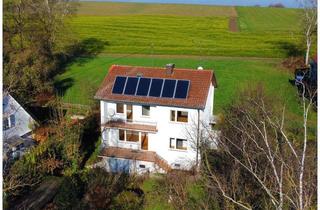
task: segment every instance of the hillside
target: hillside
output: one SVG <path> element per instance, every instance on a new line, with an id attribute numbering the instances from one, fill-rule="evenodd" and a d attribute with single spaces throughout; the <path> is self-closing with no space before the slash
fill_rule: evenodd
<path id="1" fill-rule="evenodd" d="M 268 57 L 284 57 L 291 53 L 290 50 L 300 43 L 299 28 L 299 10 L 295 9 L 279 9 L 271 8 L 204 6 L 184 5 L 130 3 L 113 3 L 81 2 L 77 16 L 70 23 L 70 27 L 82 40 L 92 38 L 105 42 L 104 53 L 131 54 L 155 54 L 188 55 L 233 56 Z M 238 30 L 230 30 L 229 25 L 229 20 L 235 18 Z"/>

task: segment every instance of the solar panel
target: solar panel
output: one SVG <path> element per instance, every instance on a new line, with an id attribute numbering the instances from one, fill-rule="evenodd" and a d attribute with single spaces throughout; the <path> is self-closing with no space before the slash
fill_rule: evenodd
<path id="1" fill-rule="evenodd" d="M 115 80 L 114 85 L 112 91 L 113 94 L 122 94 L 129 95 L 146 96 L 157 97 L 170 98 L 183 99 L 187 98 L 188 93 L 190 84 L 190 81 L 186 80 L 163 79 L 157 78 L 149 78 L 133 77 L 129 77 L 117 76 Z"/>
<path id="2" fill-rule="evenodd" d="M 124 94 L 129 95 L 135 95 L 136 90 L 139 78 L 135 77 L 128 77 L 127 82 L 125 88 Z"/>
<path id="3" fill-rule="evenodd" d="M 176 90 L 174 98 L 183 99 L 185 99 L 186 98 L 188 93 L 189 85 L 190 82 L 186 80 L 178 80 L 176 88 Z"/>
<path id="4" fill-rule="evenodd" d="M 177 80 L 166 79 L 164 83 L 162 94 L 162 97 L 166 97 L 171 98 L 173 97 L 176 84 Z"/>
<path id="5" fill-rule="evenodd" d="M 122 94 L 123 92 L 123 91 L 126 81 L 127 78 L 125 77 L 117 76 L 115 80 L 113 88 L 112 93 L 117 94 Z"/>
<path id="6" fill-rule="evenodd" d="M 162 90 L 163 80 L 164 79 L 152 79 L 151 88 L 150 86 L 149 96 L 158 97 L 160 96 Z"/>
<path id="7" fill-rule="evenodd" d="M 151 81 L 151 79 L 149 78 L 140 78 L 136 95 L 141 96 L 147 96 L 148 94 Z"/>

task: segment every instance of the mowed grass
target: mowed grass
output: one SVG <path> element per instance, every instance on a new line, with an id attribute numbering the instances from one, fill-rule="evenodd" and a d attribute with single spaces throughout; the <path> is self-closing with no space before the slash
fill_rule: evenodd
<path id="1" fill-rule="evenodd" d="M 250 32 L 263 32 L 268 31 L 288 33 L 293 33 L 292 35 L 299 32 L 301 18 L 299 18 L 302 14 L 302 10 L 298 9 L 286 8 L 272 8 L 250 7 L 236 7 L 238 13 L 240 30 Z"/>
<path id="2" fill-rule="evenodd" d="M 66 72 L 57 77 L 55 81 L 59 81 L 62 87 L 67 86 L 63 96 L 63 101 L 68 103 L 81 104 L 89 104 L 93 102 L 94 95 L 107 73 L 109 68 L 113 64 L 143 66 L 158 66 L 163 67 L 168 63 L 175 63 L 177 68 L 188 68 L 195 69 L 200 65 L 207 69 L 214 69 L 218 84 L 215 94 L 214 101 L 214 114 L 220 113 L 222 109 L 233 101 L 241 89 L 249 87 L 259 83 L 263 84 L 269 94 L 274 95 L 276 100 L 283 99 L 287 106 L 288 111 L 295 114 L 301 114 L 296 93 L 295 88 L 289 84 L 288 79 L 293 76 L 284 70 L 278 67 L 279 60 L 275 59 L 269 59 L 247 60 L 231 58 L 194 58 L 190 57 L 184 58 L 172 58 L 130 57 L 100 56 L 95 58 L 81 58 L 69 66 Z"/>
<path id="3" fill-rule="evenodd" d="M 115 15 L 171 15 L 194 16 L 221 16 L 226 17 L 233 16 L 237 16 L 237 13 L 234 7 L 224 6 L 210 6 L 198 5 L 176 4 L 157 4 L 135 3 L 125 3 L 103 2 L 81 2 L 80 1 L 77 14 L 82 15 L 106 16 Z"/>

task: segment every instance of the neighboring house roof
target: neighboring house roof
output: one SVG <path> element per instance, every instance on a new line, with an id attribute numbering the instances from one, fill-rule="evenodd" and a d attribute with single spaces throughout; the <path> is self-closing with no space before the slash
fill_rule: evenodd
<path id="1" fill-rule="evenodd" d="M 207 98 L 209 93 L 209 89 L 211 84 L 215 87 L 217 87 L 217 85 L 214 73 L 212 70 L 200 70 L 184 69 L 174 68 L 173 73 L 168 75 L 166 68 L 152 67 L 126 66 L 117 65 L 113 65 L 110 69 L 102 84 L 97 92 L 95 96 L 96 99 L 114 102 L 134 103 L 143 104 L 154 105 L 171 106 L 189 108 L 200 109 L 204 109 L 206 104 Z M 185 80 L 190 80 L 190 85 L 188 95 L 186 99 L 166 98 L 155 97 L 145 96 L 141 96 L 118 94 L 113 94 L 112 90 L 115 80 L 117 76 L 138 76 L 151 78 L 155 78 Z"/>
<path id="2" fill-rule="evenodd" d="M 36 122 L 26 110 L 9 94 L 4 92 L 3 97 L 3 119 L 8 119 L 10 122 L 10 127 L 6 129 L 3 128 L 3 137 L 6 139 L 10 138 L 14 136 L 22 136 L 30 132 L 31 131 L 30 126 L 29 128 L 30 123 L 36 123 Z"/>

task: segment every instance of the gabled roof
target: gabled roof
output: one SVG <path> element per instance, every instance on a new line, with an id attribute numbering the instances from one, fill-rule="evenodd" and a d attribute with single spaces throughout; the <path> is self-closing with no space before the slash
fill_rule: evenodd
<path id="1" fill-rule="evenodd" d="M 101 85 L 95 96 L 95 100 L 96 99 L 113 102 L 118 102 L 140 104 L 152 105 L 169 106 L 189 108 L 198 109 L 204 109 L 205 107 L 207 98 L 209 93 L 209 89 L 211 84 L 215 87 L 217 87 L 215 76 L 213 70 L 200 70 L 184 69 L 174 68 L 173 73 L 167 75 L 166 68 L 152 67 L 127 66 L 117 65 L 112 65 L 107 75 Z M 188 95 L 186 99 L 166 98 L 162 98 L 146 96 L 138 96 L 115 94 L 112 93 L 112 89 L 117 76 L 132 76 L 136 77 L 138 75 L 145 77 L 154 78 L 171 79 L 190 80 L 190 85 Z"/>

